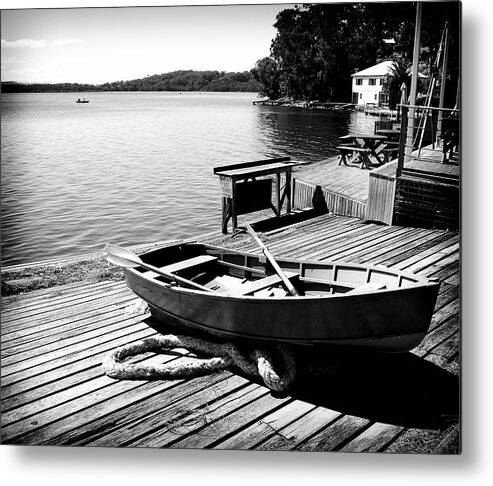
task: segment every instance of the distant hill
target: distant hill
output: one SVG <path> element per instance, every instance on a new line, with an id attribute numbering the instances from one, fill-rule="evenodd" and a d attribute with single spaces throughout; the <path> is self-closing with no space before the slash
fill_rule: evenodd
<path id="1" fill-rule="evenodd" d="M 38 83 L 28 84 L 13 82 L 1 82 L 1 88 L 3 93 L 16 92 L 83 92 L 106 91 L 192 91 L 215 92 L 259 92 L 259 84 L 249 71 L 233 73 L 229 73 L 217 71 L 202 71 L 184 70 L 169 73 L 149 76 L 144 78 L 127 81 L 117 81 L 98 85 L 75 83 Z"/>

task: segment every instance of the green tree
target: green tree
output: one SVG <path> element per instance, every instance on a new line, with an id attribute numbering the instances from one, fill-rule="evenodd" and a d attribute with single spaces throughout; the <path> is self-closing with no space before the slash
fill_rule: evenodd
<path id="1" fill-rule="evenodd" d="M 284 10 L 279 13 L 274 25 L 278 32 L 271 44 L 271 56 L 279 67 L 281 92 L 297 99 L 331 99 L 339 101 L 349 101 L 351 96 L 351 74 L 375 64 L 392 54 L 384 50 L 383 38 L 392 38 L 397 42 L 396 52 L 405 59 L 412 59 L 416 6 L 411 2 L 384 2 L 374 3 L 308 4 Z M 430 58 L 434 58 L 440 39 L 440 31 L 446 19 L 450 19 L 455 38 L 451 45 L 451 65 L 458 66 L 458 46 L 460 19 L 460 3 L 456 1 L 446 2 L 425 2 L 423 10 L 422 33 L 422 46 L 427 46 Z"/>
<path id="2" fill-rule="evenodd" d="M 260 84 L 259 95 L 266 96 L 270 99 L 277 99 L 281 96 L 280 81 L 280 74 L 279 67 L 276 61 L 268 56 L 257 61 L 254 68 L 250 71 L 256 81 Z"/>

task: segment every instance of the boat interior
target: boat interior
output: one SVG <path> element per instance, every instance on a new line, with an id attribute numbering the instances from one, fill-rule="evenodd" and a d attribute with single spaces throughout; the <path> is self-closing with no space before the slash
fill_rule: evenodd
<path id="1" fill-rule="evenodd" d="M 188 244 L 164 248 L 141 255 L 142 261 L 168 274 L 167 276 L 142 267 L 137 269 L 147 278 L 168 283 L 174 283 L 169 275 L 181 277 L 175 284 L 187 287 L 187 281 L 200 285 L 213 292 L 234 297 L 285 297 L 290 295 L 282 279 L 263 255 L 255 255 L 199 244 Z M 361 265 L 339 263 L 309 262 L 279 259 L 277 261 L 284 274 L 301 296 L 324 296 L 365 293 L 406 287 L 421 282 L 419 277 L 381 267 L 369 267 Z"/>

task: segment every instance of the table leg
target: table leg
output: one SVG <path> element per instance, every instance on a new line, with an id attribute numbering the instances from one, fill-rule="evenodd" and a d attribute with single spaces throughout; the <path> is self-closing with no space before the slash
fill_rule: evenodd
<path id="1" fill-rule="evenodd" d="M 291 172 L 289 171 L 290 172 L 286 172 L 286 184 L 285 193 L 287 197 L 287 213 L 290 214 L 291 212 L 292 191 L 291 176 Z"/>
<path id="2" fill-rule="evenodd" d="M 345 166 L 348 166 L 346 159 L 346 152 L 341 152 L 341 153 L 338 165 L 341 165 L 342 162 Z"/>
<path id="3" fill-rule="evenodd" d="M 369 170 L 371 169 L 371 161 L 366 152 L 365 154 L 364 152 L 360 154 L 362 162 L 360 169 L 361 167 L 361 169 L 365 168 Z"/>
<path id="4" fill-rule="evenodd" d="M 222 232 L 223 234 L 227 234 L 227 226 L 229 218 L 229 198 L 223 196 L 222 201 Z"/>
<path id="5" fill-rule="evenodd" d="M 281 196 L 281 177 L 280 173 L 276 173 L 276 187 L 277 207 L 277 213 L 279 217 L 281 214 L 281 207 L 282 203 Z"/>
<path id="6" fill-rule="evenodd" d="M 370 150 L 372 155 L 374 156 L 380 166 L 384 164 L 384 161 L 382 160 L 377 152 L 377 150 L 382 144 L 378 144 L 378 145 L 371 143 L 373 144 L 369 144 L 368 147 Z"/>
<path id="7" fill-rule="evenodd" d="M 233 196 L 230 201 L 230 211 L 232 222 L 232 231 L 234 232 L 237 228 L 237 214 L 236 193 L 236 182 L 233 182 L 233 187 L 232 194 Z"/>

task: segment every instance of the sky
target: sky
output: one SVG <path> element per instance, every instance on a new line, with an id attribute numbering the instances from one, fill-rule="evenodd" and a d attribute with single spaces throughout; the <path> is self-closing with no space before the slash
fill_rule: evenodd
<path id="1" fill-rule="evenodd" d="M 277 32 L 273 26 L 278 11 L 294 6 L 280 3 L 265 5 L 226 5 L 166 6 L 166 2 L 161 2 L 162 7 L 134 7 L 92 8 L 6 8 L 1 4 L 1 80 L 23 82 L 75 82 L 97 84 L 121 80 L 127 80 L 185 69 L 236 72 L 250 70 L 258 59 L 269 55 L 271 42 Z"/>

